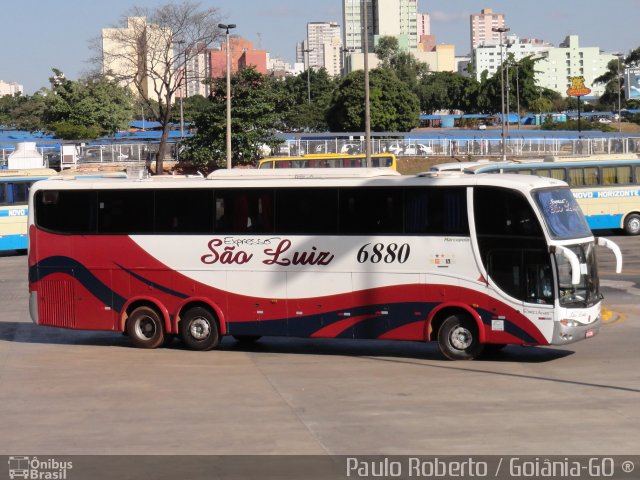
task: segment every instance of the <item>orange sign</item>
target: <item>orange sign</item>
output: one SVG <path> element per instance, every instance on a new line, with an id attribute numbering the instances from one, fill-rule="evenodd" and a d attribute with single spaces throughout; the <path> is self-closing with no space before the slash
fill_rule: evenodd
<path id="1" fill-rule="evenodd" d="M 570 96 L 583 96 L 587 95 L 591 93 L 591 89 L 585 87 L 584 82 L 584 76 L 577 76 L 575 77 L 569 77 L 571 83 L 571 87 L 567 89 L 566 93 Z"/>

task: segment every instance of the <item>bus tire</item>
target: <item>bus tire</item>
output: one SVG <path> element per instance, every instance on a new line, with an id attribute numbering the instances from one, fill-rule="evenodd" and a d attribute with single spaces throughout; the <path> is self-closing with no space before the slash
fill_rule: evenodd
<path id="1" fill-rule="evenodd" d="M 233 335 L 233 338 L 238 342 L 242 344 L 252 344 L 259 340 L 262 337 L 258 335 Z"/>
<path id="2" fill-rule="evenodd" d="M 479 335 L 477 325 L 469 316 L 462 314 L 453 314 L 444 320 L 438 332 L 438 345 L 441 352 L 444 356 L 451 360 L 471 360 L 477 358 L 482 352 L 483 346 L 479 341 Z"/>
<path id="3" fill-rule="evenodd" d="M 640 215 L 636 214 L 630 214 L 625 218 L 624 222 L 624 226 L 623 228 L 626 234 L 631 235 L 636 235 L 640 234 Z"/>
<path id="4" fill-rule="evenodd" d="M 200 307 L 194 307 L 185 312 L 179 325 L 180 335 L 185 345 L 192 350 L 203 351 L 210 350 L 218 346 L 220 339 L 218 324 L 214 315 L 207 309 Z"/>
<path id="5" fill-rule="evenodd" d="M 165 339 L 165 334 L 164 325 L 161 317 L 155 309 L 147 306 L 140 306 L 131 313 L 127 321 L 126 328 L 127 333 L 134 345 L 140 348 L 153 349 L 158 347 L 164 343 Z"/>

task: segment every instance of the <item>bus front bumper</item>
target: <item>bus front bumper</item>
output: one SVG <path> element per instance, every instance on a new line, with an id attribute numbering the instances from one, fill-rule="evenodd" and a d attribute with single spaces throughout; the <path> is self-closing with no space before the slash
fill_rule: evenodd
<path id="1" fill-rule="evenodd" d="M 600 316 L 598 316 L 596 320 L 588 324 L 584 324 L 577 322 L 554 322 L 554 327 L 553 336 L 551 341 L 551 345 L 563 345 L 579 341 L 593 337 L 598 333 L 601 327 L 602 323 Z"/>

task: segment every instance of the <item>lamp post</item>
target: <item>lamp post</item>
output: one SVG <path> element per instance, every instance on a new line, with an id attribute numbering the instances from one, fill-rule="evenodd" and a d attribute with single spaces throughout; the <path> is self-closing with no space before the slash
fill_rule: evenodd
<path id="1" fill-rule="evenodd" d="M 223 24 L 221 23 L 217 26 L 222 29 L 226 30 L 226 169 L 232 169 L 231 154 L 231 95 L 230 56 L 229 33 L 231 29 L 236 28 L 236 24 Z"/>
<path id="2" fill-rule="evenodd" d="M 502 160 L 506 161 L 505 131 L 505 119 L 504 76 L 504 71 L 503 64 L 504 60 L 503 55 L 503 34 L 511 30 L 507 27 L 493 27 L 491 31 L 500 33 L 500 52 L 501 66 L 500 64 L 501 72 L 501 128 L 502 126 L 501 135 L 501 140 Z"/>
<path id="3" fill-rule="evenodd" d="M 308 98 L 308 102 L 310 105 L 311 101 L 311 97 L 310 80 L 310 66 L 309 53 L 315 50 L 311 49 L 307 48 L 308 49 L 303 49 L 303 53 L 307 54 L 306 58 L 307 76 Z"/>
<path id="4" fill-rule="evenodd" d="M 368 53 L 369 53 L 368 30 L 368 12 L 367 3 L 369 0 L 363 0 L 364 12 L 364 20 L 363 24 L 364 36 L 364 71 L 365 105 L 365 164 L 369 169 L 372 165 L 371 158 L 371 136 L 370 113 L 370 99 L 369 76 Z"/>

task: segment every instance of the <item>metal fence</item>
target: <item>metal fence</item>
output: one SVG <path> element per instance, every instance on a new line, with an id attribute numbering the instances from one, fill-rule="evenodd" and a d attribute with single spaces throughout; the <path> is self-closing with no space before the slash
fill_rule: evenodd
<path id="1" fill-rule="evenodd" d="M 605 154 L 640 154 L 640 137 L 598 138 L 535 138 L 510 138 L 505 141 L 505 153 L 510 156 L 582 155 Z M 387 139 L 372 139 L 371 144 L 371 153 L 380 153 L 391 152 L 398 156 L 494 156 L 502 154 L 502 139 L 472 138 L 457 138 L 455 139 L 423 139 L 409 140 Z M 305 154 L 336 153 L 347 153 L 351 154 L 364 153 L 365 141 L 359 140 L 331 139 L 333 140 L 287 140 L 272 155 L 296 156 Z"/>
<path id="2" fill-rule="evenodd" d="M 592 138 L 511 138 L 505 141 L 505 153 L 509 156 L 539 156 L 556 155 L 561 156 L 607 154 L 640 154 L 640 137 Z M 158 143 L 139 143 L 127 144 L 114 143 L 99 145 L 72 145 L 68 144 L 37 147 L 44 157 L 46 166 L 59 169 L 69 168 L 88 163 L 110 163 L 143 164 L 153 161 L 158 149 Z M 502 155 L 502 143 L 500 138 L 477 138 L 436 139 L 375 139 L 371 141 L 371 153 L 380 153 L 391 152 L 398 156 L 428 157 L 433 156 L 454 156 L 477 157 L 498 156 Z M 288 140 L 281 144 L 271 155 L 286 156 L 295 156 L 318 153 L 347 153 L 351 154 L 364 153 L 365 140 L 326 139 L 324 140 Z M 165 160 L 179 160 L 179 144 L 170 144 Z M 6 165 L 8 156 L 13 152 L 14 148 L 0 148 L 0 166 Z"/>

